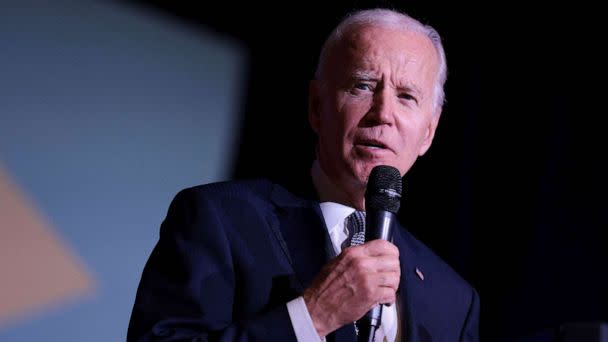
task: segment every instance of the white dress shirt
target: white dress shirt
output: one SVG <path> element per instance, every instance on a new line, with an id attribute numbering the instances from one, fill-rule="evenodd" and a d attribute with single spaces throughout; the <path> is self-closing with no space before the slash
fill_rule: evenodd
<path id="1" fill-rule="evenodd" d="M 336 255 L 340 254 L 341 250 L 341 245 L 348 236 L 348 230 L 344 223 L 346 217 L 355 211 L 355 209 L 344 205 L 332 202 L 321 202 L 320 206 Z M 325 341 L 325 338 L 320 338 L 317 333 L 302 296 L 287 303 L 288 312 L 298 341 Z M 381 320 L 382 324 L 376 333 L 376 341 L 383 341 L 384 336 L 390 342 L 394 342 L 397 334 L 397 315 L 396 304 L 389 306 L 384 306 Z"/>

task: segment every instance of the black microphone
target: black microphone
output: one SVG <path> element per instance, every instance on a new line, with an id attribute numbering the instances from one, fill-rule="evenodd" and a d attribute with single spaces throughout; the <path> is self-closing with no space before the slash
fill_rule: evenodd
<path id="1" fill-rule="evenodd" d="M 400 173 L 396 168 L 390 166 L 380 165 L 373 168 L 369 177 L 365 194 L 366 220 L 365 237 L 365 241 L 380 239 L 392 241 L 392 237 L 393 229 L 397 221 L 396 215 L 400 207 L 400 203 L 402 190 L 402 181 Z M 379 304 L 365 314 L 360 321 L 359 327 L 358 341 L 373 342 L 375 337 L 375 333 L 381 323 L 381 318 L 383 305 Z"/>

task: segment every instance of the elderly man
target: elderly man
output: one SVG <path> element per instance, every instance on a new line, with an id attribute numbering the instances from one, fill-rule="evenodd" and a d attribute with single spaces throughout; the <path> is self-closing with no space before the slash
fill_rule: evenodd
<path id="1" fill-rule="evenodd" d="M 357 322 L 372 308 L 384 302 L 381 324 L 375 335 L 377 341 L 477 341 L 479 301 L 476 291 L 429 249 L 400 226 L 394 233 L 392 242 L 376 239 L 358 245 L 350 243 L 352 215 L 365 211 L 365 191 L 371 170 L 378 165 L 393 166 L 403 176 L 413 164 L 431 146 L 442 108 L 446 66 L 445 55 L 437 32 L 404 14 L 389 10 L 377 9 L 354 13 L 339 24 L 323 46 L 315 78 L 310 84 L 309 121 L 318 138 L 317 157 L 311 168 L 311 196 L 303 197 L 267 180 L 234 181 L 204 185 L 184 190 L 176 196 L 162 225 L 160 239 L 144 269 L 129 328 L 128 340 L 267 341 L 357 341 Z"/>

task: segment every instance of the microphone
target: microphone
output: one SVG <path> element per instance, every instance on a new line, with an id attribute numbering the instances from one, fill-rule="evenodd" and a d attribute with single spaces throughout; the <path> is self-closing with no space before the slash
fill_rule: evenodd
<path id="1" fill-rule="evenodd" d="M 366 220 L 365 237 L 365 241 L 380 239 L 392 241 L 392 233 L 397 220 L 396 214 L 399 210 L 402 190 L 402 179 L 398 170 L 392 166 L 380 165 L 373 168 L 369 177 L 365 194 Z M 382 309 L 384 305 L 381 304 L 376 306 L 366 313 L 360 321 L 358 341 L 373 342 L 375 338 L 375 333 L 381 323 Z"/>

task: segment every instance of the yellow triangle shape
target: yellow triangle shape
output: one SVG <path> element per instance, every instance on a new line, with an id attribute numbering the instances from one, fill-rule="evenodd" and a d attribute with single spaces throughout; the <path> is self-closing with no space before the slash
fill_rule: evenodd
<path id="1" fill-rule="evenodd" d="M 1 277 L 0 296 L 0 328 L 17 321 L 25 319 L 31 315 L 94 292 L 94 282 L 84 266 L 55 233 L 46 219 L 38 212 L 20 189 L 9 178 L 0 165 L 0 273 Z"/>

